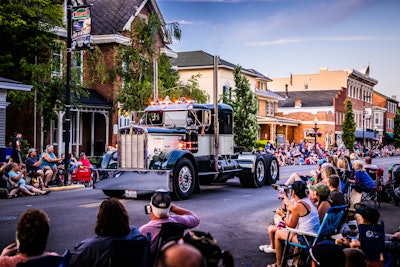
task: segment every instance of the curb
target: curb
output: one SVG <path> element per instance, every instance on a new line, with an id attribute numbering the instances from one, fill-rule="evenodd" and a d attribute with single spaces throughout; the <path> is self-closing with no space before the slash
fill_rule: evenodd
<path id="1" fill-rule="evenodd" d="M 70 190 L 81 189 L 85 188 L 85 185 L 83 184 L 70 184 L 72 185 L 61 186 L 57 186 L 46 188 L 46 190 L 51 191 L 61 191 Z"/>

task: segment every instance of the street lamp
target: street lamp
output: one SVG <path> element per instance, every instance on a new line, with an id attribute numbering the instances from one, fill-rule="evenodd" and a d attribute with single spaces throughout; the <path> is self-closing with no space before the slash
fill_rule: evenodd
<path id="1" fill-rule="evenodd" d="M 315 143 L 314 145 L 315 151 L 316 154 L 317 152 L 317 132 L 319 128 L 317 127 L 318 121 L 318 120 L 315 116 L 314 121 L 314 129 L 313 127 L 314 132 L 314 136 L 315 140 L 314 139 Z"/>
<path id="2" fill-rule="evenodd" d="M 365 116 L 366 113 L 365 108 L 365 100 L 370 98 L 370 96 L 369 95 L 365 95 L 365 94 L 364 92 L 363 99 L 363 118 L 362 116 L 363 120 L 363 132 L 362 130 L 363 144 L 362 142 L 363 149 L 364 151 L 365 139 L 365 119 L 366 121 Z"/>

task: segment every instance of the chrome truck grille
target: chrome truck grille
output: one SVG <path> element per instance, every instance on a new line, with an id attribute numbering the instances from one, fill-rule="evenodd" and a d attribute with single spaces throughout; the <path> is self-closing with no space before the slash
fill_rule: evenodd
<path id="1" fill-rule="evenodd" d="M 142 170 L 146 169 L 146 157 L 147 149 L 146 151 L 147 141 L 147 134 L 145 128 L 132 128 L 128 131 L 123 131 L 119 136 L 119 168 L 123 169 Z"/>

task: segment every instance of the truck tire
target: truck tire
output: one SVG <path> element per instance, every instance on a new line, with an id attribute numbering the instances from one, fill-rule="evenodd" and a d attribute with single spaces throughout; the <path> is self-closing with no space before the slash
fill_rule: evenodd
<path id="1" fill-rule="evenodd" d="M 266 176 L 267 176 L 266 180 L 266 184 L 271 185 L 271 184 L 275 184 L 279 178 L 279 167 L 277 159 L 274 154 L 267 154 L 266 156 L 265 154 L 266 164 Z"/>
<path id="2" fill-rule="evenodd" d="M 255 165 L 255 172 L 253 173 L 243 173 L 239 175 L 240 182 L 242 187 L 258 188 L 264 185 L 266 181 L 265 163 L 262 157 L 257 157 Z"/>
<path id="3" fill-rule="evenodd" d="M 193 192 L 195 185 L 195 174 L 193 165 L 190 160 L 186 158 L 182 158 L 177 164 L 175 169 L 173 173 L 173 193 L 175 198 L 179 200 L 184 200 L 188 198 Z"/>
<path id="4" fill-rule="evenodd" d="M 111 197 L 121 198 L 124 194 L 124 190 L 103 190 L 103 193 L 108 196 Z"/>

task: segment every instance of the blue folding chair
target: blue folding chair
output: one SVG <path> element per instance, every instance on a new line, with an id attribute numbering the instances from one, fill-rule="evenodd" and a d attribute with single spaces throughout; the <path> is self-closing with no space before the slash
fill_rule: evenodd
<path id="1" fill-rule="evenodd" d="M 66 250 L 64 254 L 60 256 L 51 255 L 41 256 L 34 258 L 27 260 L 29 261 L 17 263 L 16 267 L 68 267 L 69 260 L 70 258 L 70 254 L 69 250 Z"/>
<path id="2" fill-rule="evenodd" d="M 308 252 L 310 248 L 318 242 L 326 239 L 330 239 L 332 235 L 337 234 L 338 230 L 343 222 L 343 219 L 348 207 L 346 204 L 341 206 L 335 206 L 328 209 L 325 215 L 317 234 L 300 231 L 297 229 L 292 228 L 288 228 L 289 234 L 287 240 L 282 240 L 284 243 L 284 248 L 282 256 L 281 266 L 285 266 L 288 259 L 298 256 L 302 255 L 303 253 L 307 253 L 306 262 L 310 261 Z M 291 233 L 296 233 L 298 238 L 302 242 L 298 243 L 289 241 L 290 236 L 292 236 Z M 300 251 L 288 256 L 286 255 L 288 251 L 291 247 L 296 248 Z"/>

